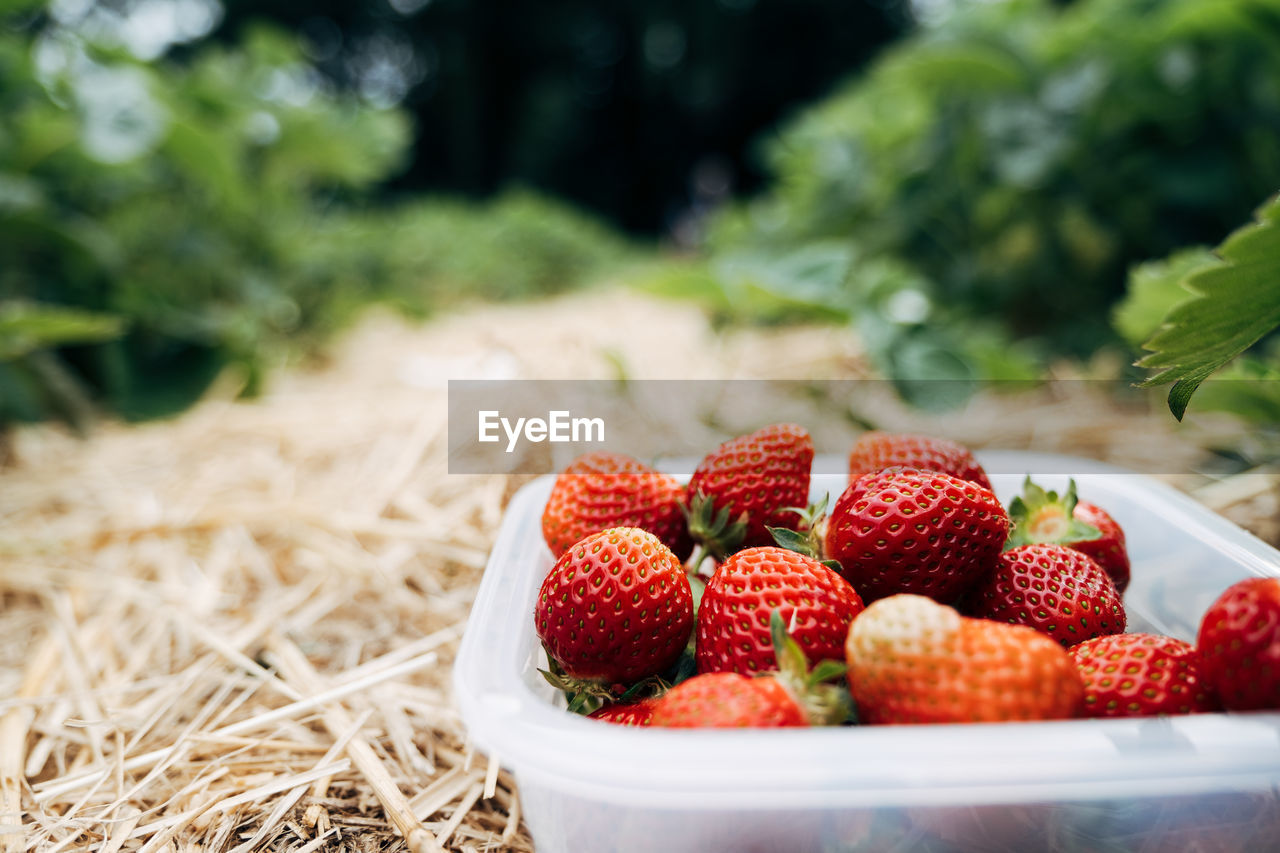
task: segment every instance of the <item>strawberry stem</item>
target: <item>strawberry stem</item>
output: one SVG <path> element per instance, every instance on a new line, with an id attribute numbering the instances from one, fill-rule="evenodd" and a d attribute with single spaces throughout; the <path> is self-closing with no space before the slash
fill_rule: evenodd
<path id="1" fill-rule="evenodd" d="M 748 516 L 744 510 L 736 519 L 730 519 L 730 507 L 726 505 L 716 509 L 713 499 L 699 491 L 693 498 L 690 507 L 681 504 L 691 538 L 705 549 L 705 553 L 695 565 L 695 569 L 700 567 L 702 559 L 708 554 L 719 561 L 740 548 L 747 532 Z"/>
<path id="2" fill-rule="evenodd" d="M 819 501 L 804 508 L 790 507 L 783 511 L 796 513 L 800 519 L 796 529 L 777 527 L 765 527 L 773 538 L 776 545 L 819 561 L 835 571 L 842 573 L 843 569 L 838 561 L 824 559 L 823 529 L 825 525 L 826 510 L 830 495 L 824 495 Z"/>
<path id="3" fill-rule="evenodd" d="M 841 685 L 824 683 L 847 676 L 847 666 L 842 662 L 829 660 L 821 662 L 811 670 L 806 657 L 798 642 L 789 633 L 779 610 L 774 608 L 770 616 L 770 630 L 779 672 L 770 675 L 783 683 L 803 709 L 813 725 L 837 725 L 853 719 L 854 709 L 848 690 Z"/>

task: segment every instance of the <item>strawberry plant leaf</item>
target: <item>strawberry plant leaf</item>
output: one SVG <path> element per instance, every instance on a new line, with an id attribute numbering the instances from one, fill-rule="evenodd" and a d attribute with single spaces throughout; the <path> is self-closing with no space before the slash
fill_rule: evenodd
<path id="1" fill-rule="evenodd" d="M 1130 345 L 1137 348 L 1161 328 L 1165 317 L 1171 309 L 1192 295 L 1182 284 L 1191 273 L 1215 262 L 1214 256 L 1205 248 L 1193 248 L 1180 251 L 1166 258 L 1141 264 L 1130 270 L 1126 297 L 1115 307 L 1112 316 L 1112 325 Z"/>
<path id="2" fill-rule="evenodd" d="M 797 514 L 799 518 L 797 529 L 766 526 L 766 530 L 771 536 L 777 546 L 820 561 L 822 560 L 822 542 L 818 532 L 821 521 L 825 517 L 830 495 L 824 495 L 819 501 L 806 507 L 788 507 L 784 511 Z"/>
<path id="3" fill-rule="evenodd" d="M 778 667 L 775 677 L 785 685 L 804 709 L 813 725 L 834 725 L 849 721 L 855 716 L 849 691 L 841 686 L 824 683 L 847 674 L 847 666 L 834 661 L 824 660 L 811 670 L 806 656 L 799 644 L 790 634 L 779 609 L 773 609 L 770 615 L 770 631 Z"/>
<path id="4" fill-rule="evenodd" d="M 815 666 L 809 675 L 809 683 L 813 685 L 845 677 L 848 673 L 848 666 L 846 662 L 831 660 L 824 660 Z"/>
<path id="5" fill-rule="evenodd" d="M 786 528 L 774 527 L 766 527 L 767 532 L 769 532 L 777 546 L 815 559 L 819 556 L 811 545 L 807 534 Z"/>
<path id="6" fill-rule="evenodd" d="M 706 582 L 700 577 L 695 574 L 688 576 L 692 598 L 693 610 L 695 617 L 699 611 L 702 598 L 706 588 Z"/>
<path id="7" fill-rule="evenodd" d="M 13 301 L 0 301 L 0 361 L 12 360 L 39 350 L 70 344 L 81 344 L 114 339 L 122 334 L 124 324 L 121 318 L 112 315 L 53 305 Z"/>
<path id="8" fill-rule="evenodd" d="M 671 678 L 670 684 L 673 686 L 687 680 L 697 674 L 696 659 L 692 644 L 682 652 L 678 660 Z"/>
<path id="9" fill-rule="evenodd" d="M 803 680 L 809 668 L 807 659 L 799 644 L 790 634 L 779 609 L 775 609 L 771 612 L 770 621 L 771 637 L 779 671 L 793 678 Z"/>
<path id="10" fill-rule="evenodd" d="M 1245 226 L 1228 237 L 1217 249 L 1218 262 L 1191 271 L 1183 283 L 1195 296 L 1171 308 L 1162 327 L 1143 346 L 1152 352 L 1137 363 L 1156 372 L 1140 384 L 1147 386 L 1174 383 L 1167 400 L 1172 414 L 1181 421 L 1192 395 L 1206 378 L 1280 325 L 1280 197 L 1276 197 L 1258 211 L 1256 223 Z"/>

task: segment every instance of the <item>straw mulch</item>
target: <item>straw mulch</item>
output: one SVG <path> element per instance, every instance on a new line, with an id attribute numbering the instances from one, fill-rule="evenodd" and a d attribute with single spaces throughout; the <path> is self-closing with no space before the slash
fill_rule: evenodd
<path id="1" fill-rule="evenodd" d="M 694 309 L 605 292 L 531 306 L 484 308 L 415 329 L 385 317 L 369 318 L 327 365 L 283 372 L 268 396 L 248 404 L 214 397 L 174 422 L 131 427 L 103 423 L 86 442 L 53 427 L 26 429 L 14 436 L 11 462 L 0 479 L 0 849 L 121 851 L 531 850 L 514 781 L 470 746 L 450 697 L 449 668 L 495 532 L 518 478 L 446 474 L 446 377 L 606 377 L 623 362 L 636 377 L 858 376 L 867 369 L 855 345 L 841 329 L 756 331 L 714 336 Z M 1096 400 L 1063 401 L 1060 449 L 1106 458 L 1107 431 L 1125 428 L 1124 418 Z M 1274 540 L 1274 476 L 1211 483 L 1206 496 Z M 1183 455 L 1199 452 L 1168 427 L 1167 416 L 1138 415 L 1151 440 Z M 1046 427 L 1001 420 L 1006 447 Z"/>

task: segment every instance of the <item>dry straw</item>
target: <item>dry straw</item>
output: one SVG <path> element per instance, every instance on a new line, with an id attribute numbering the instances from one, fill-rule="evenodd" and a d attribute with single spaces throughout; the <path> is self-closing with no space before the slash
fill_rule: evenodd
<path id="1" fill-rule="evenodd" d="M 17 434 L 12 465 L 0 471 L 0 851 L 532 850 L 512 778 L 469 746 L 450 696 L 449 669 L 492 540 L 517 477 L 447 475 L 444 376 L 608 377 L 624 364 L 636 377 L 835 377 L 865 375 L 865 360 L 840 329 L 712 335 L 692 310 L 606 293 L 518 309 L 489 308 L 414 330 L 382 318 L 367 322 L 329 366 L 285 373 L 266 398 L 249 404 L 213 399 L 174 422 L 129 428 L 104 423 L 87 443 L 46 426 Z M 972 408 L 952 433 L 1012 448 L 1051 438 L 1056 449 L 1106 459 L 1118 430 L 1143 430 L 1151 452 L 1191 461 L 1200 443 L 1175 432 L 1162 412 L 1118 410 L 1105 399 L 1047 400 L 1062 413 L 1053 423 L 1016 417 L 1022 406 L 999 402 Z M 1273 472 L 1209 485 L 1203 496 L 1263 530 L 1275 521 Z M 894 409 L 886 426 L 929 428 L 910 412 Z M 803 415 L 818 423 L 830 415 L 819 407 Z"/>

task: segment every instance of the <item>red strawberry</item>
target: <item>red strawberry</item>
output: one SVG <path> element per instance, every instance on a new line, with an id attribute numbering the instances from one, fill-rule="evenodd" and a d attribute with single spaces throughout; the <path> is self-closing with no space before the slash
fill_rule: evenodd
<path id="1" fill-rule="evenodd" d="M 1068 652 L 1083 677 L 1085 686 L 1084 717 L 1135 717 L 1209 712 L 1217 709 L 1213 697 L 1200 678 L 1195 648 L 1186 642 L 1160 635 L 1136 633 L 1097 637 L 1074 646 Z"/>
<path id="2" fill-rule="evenodd" d="M 1226 709 L 1234 711 L 1259 710 L 1280 710 L 1280 577 L 1243 579 L 1229 587 L 1206 611 L 1200 625 L 1197 643 L 1201 672 L 1206 683 L 1214 690 Z"/>
<path id="3" fill-rule="evenodd" d="M 542 528 L 545 541 L 557 557 L 585 536 L 613 527 L 637 527 L 651 532 L 683 560 L 692 550 L 681 505 L 685 489 L 676 479 L 656 471 L 628 456 L 606 452 L 591 452 L 573 461 L 556 479 L 542 517 Z"/>
<path id="4" fill-rule="evenodd" d="M 718 566 L 704 591 L 698 613 L 696 633 L 696 660 L 699 673 L 731 671 L 746 675 L 777 669 L 770 625 L 770 614 L 776 609 L 810 662 L 841 659 L 849 624 L 864 606 L 854 588 L 838 573 L 814 559 L 779 547 L 762 547 L 740 551 Z"/>
<path id="5" fill-rule="evenodd" d="M 824 661 L 811 670 L 798 642 L 787 633 L 781 613 L 776 609 L 771 612 L 769 624 L 777 671 L 754 678 L 731 672 L 703 673 L 676 685 L 662 697 L 653 713 L 652 725 L 674 727 L 771 727 L 833 724 L 847 720 L 850 711 L 848 697 L 841 687 L 822 683 L 845 673 L 843 664 L 833 660 Z"/>
<path id="6" fill-rule="evenodd" d="M 944 473 L 972 482 L 991 490 L 991 484 L 984 470 L 966 447 L 950 440 L 913 434 L 896 434 L 873 431 L 862 434 L 855 443 L 849 456 L 849 475 L 851 484 L 863 475 L 892 467 L 912 467 Z"/>
<path id="7" fill-rule="evenodd" d="M 1075 481 L 1071 480 L 1065 493 L 1060 497 L 1057 492 L 1044 490 L 1028 477 L 1025 481 L 1023 494 L 1010 502 L 1009 515 L 1014 526 L 1009 539 L 1009 546 L 1040 543 L 1053 543 L 1066 545 L 1090 556 L 1110 575 L 1120 593 L 1127 588 L 1130 578 L 1130 564 L 1125 545 L 1124 533 L 1112 517 L 1097 505 L 1077 500 Z"/>
<path id="8" fill-rule="evenodd" d="M 652 725 L 664 727 L 714 727 L 723 728 L 746 727 L 797 727 L 810 725 L 802 707 L 780 682 L 770 677 L 750 678 L 736 673 L 720 672 L 698 675 L 674 687 L 662 697 L 652 715 Z"/>
<path id="9" fill-rule="evenodd" d="M 1082 678 L 1061 646 L 1031 628 L 963 617 L 957 611 L 923 596 L 899 594 L 873 603 L 852 623 L 846 647 L 850 690 L 856 702 L 860 720 L 866 723 L 921 723 L 1067 719 L 1078 712 L 1083 694 Z"/>
<path id="10" fill-rule="evenodd" d="M 1073 512 L 1073 517 L 1098 529 L 1100 537 L 1069 543 L 1071 547 L 1091 557 L 1104 569 L 1114 582 L 1119 593 L 1123 593 L 1131 581 L 1130 562 L 1126 547 L 1125 535 L 1116 521 L 1103 509 L 1089 502 L 1079 501 Z"/>
<path id="11" fill-rule="evenodd" d="M 1001 504 L 990 490 L 950 475 L 913 468 L 893 468 L 863 476 L 849 486 L 835 504 L 826 532 L 825 552 L 843 566 L 843 573 L 865 601 L 903 592 L 923 594 L 943 603 L 953 600 L 993 566 L 1006 539 L 1010 523 Z"/>
<path id="12" fill-rule="evenodd" d="M 688 484 L 688 502 L 691 509 L 690 533 L 719 558 L 741 547 L 770 545 L 774 542 L 766 527 L 796 527 L 797 515 L 788 508 L 801 508 L 807 505 L 814 448 L 810 435 L 803 427 L 793 424 L 778 424 L 726 442 L 702 460 Z M 716 521 L 743 521 L 745 525 L 740 541 L 728 531 L 717 530 L 713 521 L 719 513 L 723 516 Z"/>
<path id="13" fill-rule="evenodd" d="M 608 684 L 626 684 L 662 672 L 675 662 L 688 642 L 693 625 L 693 603 L 689 581 L 680 560 L 652 534 L 636 528 L 613 528 L 586 537 L 561 555 L 542 583 L 534 613 L 536 632 L 549 656 L 569 678 Z"/>
<path id="14" fill-rule="evenodd" d="M 972 588 L 966 598 L 964 610 L 967 615 L 1029 626 L 1051 637 L 1067 648 L 1090 638 L 1124 632 L 1126 625 L 1126 614 L 1112 580 L 1094 560 L 1073 548 L 1052 544 L 1021 545 L 1000 555 L 995 568 Z"/>
<path id="15" fill-rule="evenodd" d="M 651 725 L 652 716 L 660 697 L 653 697 L 626 703 L 607 704 L 588 715 L 592 719 L 600 720 L 620 725 L 643 727 L 647 727 Z"/>

